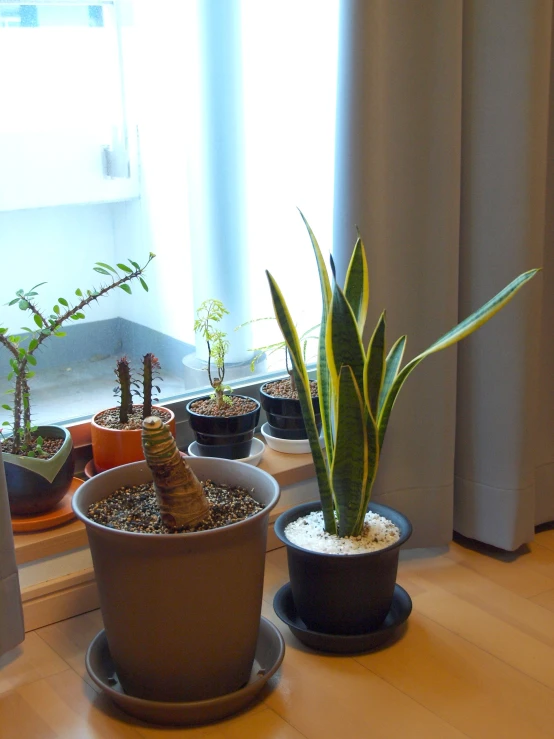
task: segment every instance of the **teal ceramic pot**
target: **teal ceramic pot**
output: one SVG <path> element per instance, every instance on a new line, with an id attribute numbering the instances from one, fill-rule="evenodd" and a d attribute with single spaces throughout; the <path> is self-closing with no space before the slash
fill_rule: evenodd
<path id="1" fill-rule="evenodd" d="M 55 507 L 68 491 L 74 474 L 73 442 L 69 432 L 66 428 L 55 426 L 38 426 L 37 433 L 42 436 L 64 439 L 61 448 L 50 460 L 28 457 L 24 457 L 4 452 L 3 456 L 8 492 L 9 505 L 11 514 L 16 516 L 35 515 L 46 512 Z"/>

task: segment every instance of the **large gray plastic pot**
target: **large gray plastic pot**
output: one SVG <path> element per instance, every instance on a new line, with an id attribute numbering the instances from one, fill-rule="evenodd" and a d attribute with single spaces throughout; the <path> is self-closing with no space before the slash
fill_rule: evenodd
<path id="1" fill-rule="evenodd" d="M 140 484 L 152 479 L 146 462 L 136 462 L 109 470 L 85 482 L 76 492 L 72 502 L 75 513 L 86 525 L 99 592 L 101 609 L 109 647 L 119 680 L 126 693 L 139 698 L 162 701 L 193 701 L 213 698 L 236 691 L 248 681 L 254 659 L 260 623 L 268 518 L 279 497 L 279 485 L 268 473 L 245 463 L 215 458 L 188 458 L 188 462 L 199 479 L 246 488 L 266 508 L 245 521 L 205 532 L 170 534 L 143 534 L 118 531 L 90 521 L 86 516 L 89 506 L 122 486 Z"/>

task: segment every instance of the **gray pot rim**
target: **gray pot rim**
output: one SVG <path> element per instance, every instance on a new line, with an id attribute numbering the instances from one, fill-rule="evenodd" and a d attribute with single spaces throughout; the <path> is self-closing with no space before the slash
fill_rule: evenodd
<path id="1" fill-rule="evenodd" d="M 290 517 L 293 512 L 298 512 L 297 516 L 287 523 L 311 512 L 321 510 L 321 501 L 317 500 L 298 504 L 279 515 L 274 523 L 274 532 L 278 539 L 286 546 L 301 552 L 310 554 L 316 557 L 323 557 L 332 559 L 337 558 L 341 560 L 366 557 L 367 558 L 376 557 L 385 552 L 389 552 L 403 545 L 411 536 L 413 529 L 410 520 L 402 513 L 393 507 L 370 501 L 368 510 L 374 509 L 376 513 L 385 517 L 389 511 L 402 518 L 405 529 L 401 531 L 399 540 L 380 549 L 352 554 L 338 554 L 311 550 L 291 542 L 284 533 L 283 519 Z"/>
<path id="2" fill-rule="evenodd" d="M 125 531 L 109 527 L 91 520 L 79 508 L 84 486 L 80 486 L 74 494 L 72 500 L 72 508 L 78 519 L 91 528 L 110 536 L 125 537 L 143 541 L 149 539 L 155 541 L 176 541 L 186 539 L 197 541 L 201 538 L 220 536 L 224 532 L 251 525 L 256 525 L 259 520 L 268 515 L 278 502 L 280 494 L 280 488 L 275 478 L 265 471 L 235 460 L 220 459 L 230 465 L 239 465 L 257 471 L 253 474 L 259 474 L 269 479 L 273 488 L 273 498 L 262 510 L 244 520 L 206 531 L 188 532 L 182 532 L 170 534 L 160 533 L 142 533 Z M 120 471 L 126 468 L 134 468 L 143 467 L 145 471 L 149 469 L 145 461 L 139 461 L 120 466 L 95 475 L 93 479 L 97 480 L 104 476 L 112 477 L 115 470 Z"/>

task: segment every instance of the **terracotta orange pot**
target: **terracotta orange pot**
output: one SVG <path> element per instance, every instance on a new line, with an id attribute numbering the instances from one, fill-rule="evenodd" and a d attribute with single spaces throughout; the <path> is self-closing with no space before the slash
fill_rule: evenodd
<path id="1" fill-rule="evenodd" d="M 100 425 L 95 420 L 104 411 L 100 411 L 91 419 L 91 434 L 94 466 L 97 473 L 129 463 L 143 460 L 144 456 L 142 448 L 142 429 L 121 430 L 108 428 Z M 160 406 L 152 406 L 160 410 L 166 410 L 170 415 L 170 419 L 167 424 L 175 438 L 176 432 L 175 415 L 170 409 Z"/>

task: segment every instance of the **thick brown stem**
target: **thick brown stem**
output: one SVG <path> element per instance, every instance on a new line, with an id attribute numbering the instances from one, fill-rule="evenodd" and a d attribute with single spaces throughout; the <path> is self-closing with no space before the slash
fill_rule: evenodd
<path id="1" fill-rule="evenodd" d="M 143 420 L 142 440 L 145 458 L 153 476 L 156 494 L 163 521 L 170 529 L 190 528 L 205 519 L 210 509 L 210 505 L 206 497 L 202 486 L 189 466 L 181 456 L 169 428 L 157 417 L 149 417 Z"/>

